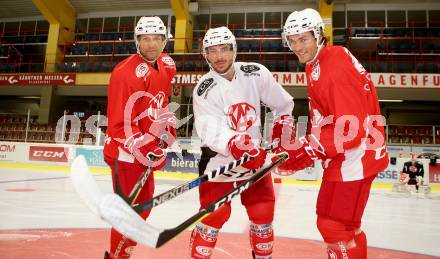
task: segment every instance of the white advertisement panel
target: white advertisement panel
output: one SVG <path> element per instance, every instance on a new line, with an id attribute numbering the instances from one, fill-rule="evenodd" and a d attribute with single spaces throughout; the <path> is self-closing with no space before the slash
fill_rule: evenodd
<path id="1" fill-rule="evenodd" d="M 397 158 L 394 163 L 394 161 L 391 162 L 385 170 L 379 173 L 376 177 L 375 181 L 377 182 L 392 183 L 396 183 L 398 182 L 400 177 L 400 173 L 402 172 L 403 168 L 405 162 L 411 161 L 411 158 L 406 157 L 404 158 Z M 424 174 L 424 183 L 429 184 L 429 164 L 430 160 L 428 159 L 416 159 L 419 163 L 423 164 Z"/>
<path id="2" fill-rule="evenodd" d="M 26 162 L 27 155 L 28 151 L 28 146 L 22 143 L 12 142 L 0 142 L 0 161 L 9 162 Z"/>
<path id="3" fill-rule="evenodd" d="M 51 164 L 66 165 L 70 163 L 74 156 L 74 149 L 72 145 L 45 144 L 37 143 L 8 142 L 0 142 L 0 161 L 7 162 L 25 163 L 44 164 Z"/>
<path id="4" fill-rule="evenodd" d="M 414 146 L 413 145 L 412 150 L 416 156 L 418 156 L 422 154 L 425 156 L 431 156 L 436 155 L 440 157 L 440 147 L 432 146 L 432 147 Z"/>
<path id="5" fill-rule="evenodd" d="M 410 146 L 396 145 L 387 145 L 387 150 L 390 158 L 391 157 L 410 157 L 411 149 L 411 147 Z"/>

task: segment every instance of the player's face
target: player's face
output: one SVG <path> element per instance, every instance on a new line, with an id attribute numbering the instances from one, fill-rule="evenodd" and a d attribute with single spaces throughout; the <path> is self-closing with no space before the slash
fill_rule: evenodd
<path id="1" fill-rule="evenodd" d="M 157 59 L 161 54 L 162 52 L 163 40 L 163 36 L 159 34 L 153 34 L 149 35 L 140 35 L 138 39 L 139 43 L 139 49 L 141 54 L 149 61 L 153 61 Z"/>
<path id="2" fill-rule="evenodd" d="M 213 69 L 218 73 L 222 74 L 228 71 L 228 70 L 232 64 L 233 60 L 234 52 L 232 46 L 228 44 L 221 44 L 223 45 L 218 45 L 212 46 L 207 48 L 206 52 L 207 58 Z"/>
<path id="3" fill-rule="evenodd" d="M 306 63 L 312 61 L 317 51 L 317 43 L 315 38 L 312 33 L 313 32 L 306 32 L 300 34 L 288 36 L 287 38 L 288 44 L 290 48 L 295 54 L 298 58 L 300 63 Z"/>

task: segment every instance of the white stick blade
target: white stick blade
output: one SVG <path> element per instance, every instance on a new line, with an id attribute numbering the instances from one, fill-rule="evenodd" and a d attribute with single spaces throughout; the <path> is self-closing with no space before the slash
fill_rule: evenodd
<path id="1" fill-rule="evenodd" d="M 70 173 L 70 177 L 76 191 L 83 201 L 87 206 L 94 214 L 99 215 L 98 209 L 97 208 L 101 198 L 102 198 L 102 194 L 95 180 L 91 174 L 84 156 L 81 155 L 74 159 L 71 166 Z"/>
<path id="2" fill-rule="evenodd" d="M 99 205 L 99 210 L 101 217 L 119 232 L 130 239 L 151 248 L 156 248 L 159 235 L 163 230 L 154 227 L 145 222 L 122 198 L 117 195 L 112 193 L 108 193 L 103 196 Z"/>

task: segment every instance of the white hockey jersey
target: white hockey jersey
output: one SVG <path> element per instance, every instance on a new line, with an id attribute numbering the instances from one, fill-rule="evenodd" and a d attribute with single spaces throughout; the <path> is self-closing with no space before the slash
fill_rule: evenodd
<path id="1" fill-rule="evenodd" d="M 197 133 L 201 140 L 202 156 L 200 163 L 200 174 L 226 164 L 234 160 L 228 149 L 228 142 L 235 135 L 240 132 L 246 132 L 252 136 L 253 141 L 256 146 L 260 145 L 261 139 L 261 102 L 273 111 L 276 118 L 282 115 L 291 115 L 294 105 L 293 99 L 282 86 L 277 83 L 268 69 L 262 65 L 257 63 L 234 62 L 235 73 L 234 78 L 230 81 L 224 78 L 214 71 L 211 71 L 204 75 L 199 81 L 193 92 L 193 107 L 195 119 L 195 126 Z M 203 151 L 207 146 L 210 150 L 211 155 L 207 158 Z"/>

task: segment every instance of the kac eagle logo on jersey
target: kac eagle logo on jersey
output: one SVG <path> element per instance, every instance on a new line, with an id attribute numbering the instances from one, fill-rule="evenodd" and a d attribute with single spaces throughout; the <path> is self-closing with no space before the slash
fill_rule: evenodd
<path id="1" fill-rule="evenodd" d="M 160 119 L 160 112 L 159 112 L 163 107 L 165 96 L 164 92 L 161 91 L 158 93 L 152 98 L 150 100 L 147 107 L 147 116 L 151 119 L 149 120 L 155 121 Z"/>
<path id="2" fill-rule="evenodd" d="M 214 79 L 212 78 L 208 78 L 201 82 L 197 90 L 198 97 L 199 96 L 200 96 L 211 87 L 215 85 L 213 85 Z M 206 96 L 205 97 L 206 99 Z"/>
<path id="3" fill-rule="evenodd" d="M 240 71 L 241 69 L 245 74 L 243 75 L 248 76 L 255 75 L 259 76 L 261 74 L 257 73 L 253 73 L 260 70 L 260 68 L 258 66 L 254 65 L 241 65 L 240 67 Z"/>
<path id="4" fill-rule="evenodd" d="M 320 61 L 316 62 L 313 66 L 311 74 L 311 77 L 313 81 L 317 81 L 319 79 L 320 75 L 320 67 L 319 62 Z"/>
<path id="5" fill-rule="evenodd" d="M 252 105 L 242 102 L 244 103 L 239 103 L 231 105 L 228 109 L 227 113 L 229 125 L 231 129 L 240 132 L 244 132 L 252 126 L 255 122 L 257 118 L 256 111 L 256 110 Z"/>
<path id="6" fill-rule="evenodd" d="M 177 120 L 174 113 L 168 110 L 168 107 L 164 107 L 165 96 L 166 97 L 164 92 L 160 91 L 154 96 L 148 94 L 149 100 L 147 105 L 147 109 L 135 118 L 134 121 L 136 123 L 140 120 L 146 117 L 151 121 L 148 131 L 149 134 L 156 137 L 161 139 L 165 143 L 170 146 L 174 143 L 175 139 L 175 131 Z"/>
<path id="7" fill-rule="evenodd" d="M 323 122 L 324 118 L 318 110 L 314 108 L 312 108 L 313 117 L 311 123 L 311 124 L 313 127 L 318 126 Z"/>

